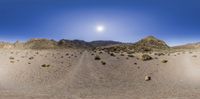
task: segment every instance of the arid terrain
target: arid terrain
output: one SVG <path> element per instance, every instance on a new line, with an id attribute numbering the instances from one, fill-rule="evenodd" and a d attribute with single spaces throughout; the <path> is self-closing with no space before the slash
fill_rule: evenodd
<path id="1" fill-rule="evenodd" d="M 52 40 L 40 39 L 36 39 L 23 43 L 17 42 L 13 44 L 9 43 L 1 43 L 0 56 L 0 99 L 198 99 L 200 96 L 200 48 L 185 48 L 187 45 L 175 47 L 169 47 L 166 43 L 151 36 L 150 36 L 132 44 L 126 44 L 117 42 L 107 41 L 106 42 L 100 41 L 95 42 L 73 41 L 62 40 L 57 42 Z"/>

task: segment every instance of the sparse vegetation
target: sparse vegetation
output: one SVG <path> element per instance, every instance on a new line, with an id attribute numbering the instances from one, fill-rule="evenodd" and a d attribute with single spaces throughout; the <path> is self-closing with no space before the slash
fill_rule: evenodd
<path id="1" fill-rule="evenodd" d="M 192 57 L 197 57 L 197 55 L 193 55 Z"/>
<path id="2" fill-rule="evenodd" d="M 162 63 L 167 63 L 169 61 L 167 60 L 162 60 Z"/>
<path id="3" fill-rule="evenodd" d="M 152 57 L 147 54 L 143 54 L 141 59 L 144 61 L 152 60 Z"/>
<path id="4" fill-rule="evenodd" d="M 130 54 L 129 53 L 128 57 L 134 57 L 134 55 Z"/>
<path id="5" fill-rule="evenodd" d="M 122 53 L 119 55 L 124 56 L 124 54 Z"/>
<path id="6" fill-rule="evenodd" d="M 50 65 L 48 64 L 44 64 L 40 66 L 44 67 L 50 67 Z"/>
<path id="7" fill-rule="evenodd" d="M 134 54 L 136 52 L 132 51 L 128 51 L 127 54 Z"/>
<path id="8" fill-rule="evenodd" d="M 14 57 L 10 56 L 12 57 L 9 57 L 10 60 L 14 60 Z"/>
<path id="9" fill-rule="evenodd" d="M 155 53 L 154 55 L 160 56 L 165 55 L 164 53 Z"/>
<path id="10" fill-rule="evenodd" d="M 103 54 L 102 50 L 101 52 L 100 50 L 99 54 Z"/>
<path id="11" fill-rule="evenodd" d="M 30 57 L 29 60 L 35 59 L 34 58 L 34 57 Z"/>
<path id="12" fill-rule="evenodd" d="M 101 60 L 100 56 L 96 55 L 94 59 L 97 60 Z"/>
<path id="13" fill-rule="evenodd" d="M 14 63 L 16 61 L 10 61 L 10 63 Z"/>
<path id="14" fill-rule="evenodd" d="M 115 57 L 115 54 L 114 53 L 110 53 L 111 56 Z"/>
<path id="15" fill-rule="evenodd" d="M 106 65 L 106 62 L 102 61 L 101 62 L 102 65 Z"/>

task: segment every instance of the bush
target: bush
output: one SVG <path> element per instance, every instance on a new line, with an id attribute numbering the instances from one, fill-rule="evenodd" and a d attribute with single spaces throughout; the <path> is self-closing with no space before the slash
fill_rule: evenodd
<path id="1" fill-rule="evenodd" d="M 152 60 L 152 57 L 146 54 L 143 54 L 142 56 L 142 60 L 145 61 Z"/>
<path id="2" fill-rule="evenodd" d="M 128 57 L 134 57 L 134 55 L 129 54 Z"/>
<path id="3" fill-rule="evenodd" d="M 164 53 L 155 53 L 154 55 L 160 56 L 165 55 Z"/>
<path id="4" fill-rule="evenodd" d="M 110 53 L 111 56 L 115 57 L 115 54 L 114 53 Z"/>
<path id="5" fill-rule="evenodd" d="M 34 58 L 34 57 L 30 57 L 29 60 L 35 59 Z"/>
<path id="6" fill-rule="evenodd" d="M 124 54 L 119 54 L 122 56 L 124 56 Z"/>
<path id="7" fill-rule="evenodd" d="M 132 54 L 136 52 L 133 51 L 128 51 L 127 54 Z"/>
<path id="8" fill-rule="evenodd" d="M 102 50 L 101 52 L 100 50 L 99 54 L 103 54 Z"/>
<path id="9" fill-rule="evenodd" d="M 49 63 L 48 65 L 46 64 L 40 65 L 43 67 L 50 67 Z"/>
<path id="10" fill-rule="evenodd" d="M 169 61 L 167 60 L 162 60 L 162 63 L 167 63 Z"/>
<path id="11" fill-rule="evenodd" d="M 95 56 L 95 58 L 93 59 L 97 60 L 101 60 L 100 56 Z"/>
<path id="12" fill-rule="evenodd" d="M 14 57 L 10 56 L 12 57 L 9 57 L 9 59 L 14 60 Z"/>
<path id="13" fill-rule="evenodd" d="M 101 60 L 102 65 L 106 65 L 106 62 L 102 61 Z"/>
<path id="14" fill-rule="evenodd" d="M 14 63 L 16 61 L 10 61 L 10 63 Z"/>
<path id="15" fill-rule="evenodd" d="M 197 57 L 197 55 L 193 55 L 192 57 Z"/>

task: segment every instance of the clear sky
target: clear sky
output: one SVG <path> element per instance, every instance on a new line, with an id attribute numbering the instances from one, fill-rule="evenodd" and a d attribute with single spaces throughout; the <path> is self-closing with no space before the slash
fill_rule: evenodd
<path id="1" fill-rule="evenodd" d="M 127 42 L 134 42 L 148 35 L 152 35 L 165 41 L 170 45 L 174 45 L 200 41 L 200 0 L 0 0 L 0 41 L 7 41 L 26 40 L 32 38 L 46 38 L 58 40 L 61 39 L 79 39 L 88 41 L 97 40 L 113 40 Z"/>

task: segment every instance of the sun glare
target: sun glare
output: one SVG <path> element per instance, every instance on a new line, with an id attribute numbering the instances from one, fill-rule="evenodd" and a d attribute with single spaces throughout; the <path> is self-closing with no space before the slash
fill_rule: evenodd
<path id="1" fill-rule="evenodd" d="M 101 25 L 100 25 L 96 27 L 96 31 L 100 33 L 104 31 L 105 29 L 105 27 Z"/>

